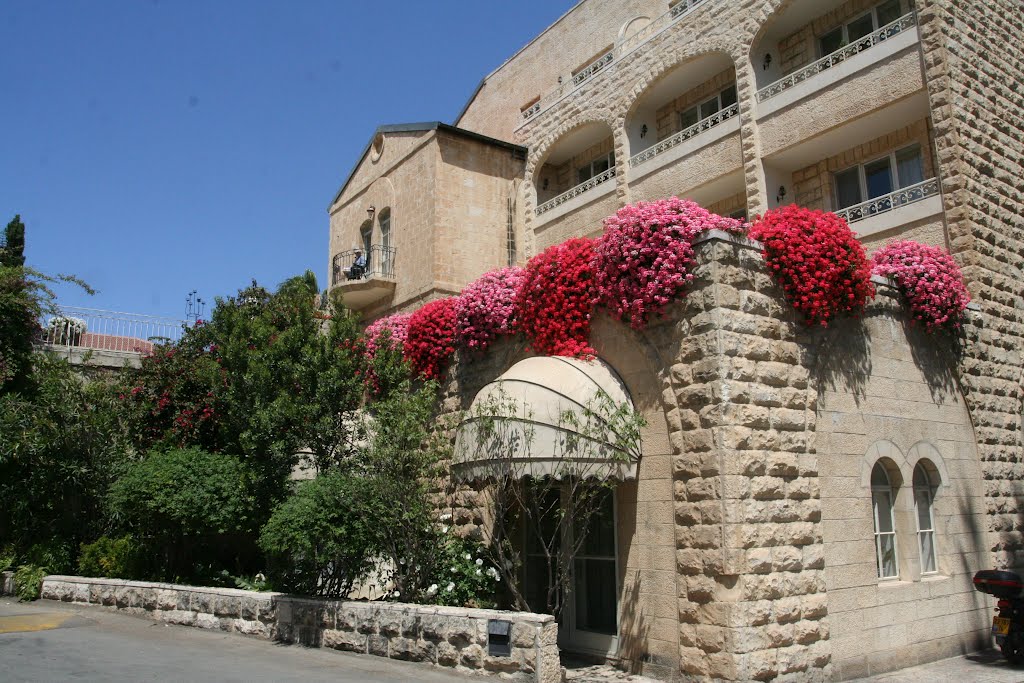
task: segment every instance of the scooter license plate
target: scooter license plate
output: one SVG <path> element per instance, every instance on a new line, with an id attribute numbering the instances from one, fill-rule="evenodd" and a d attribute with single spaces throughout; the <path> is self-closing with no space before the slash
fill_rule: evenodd
<path id="1" fill-rule="evenodd" d="M 998 617 L 994 617 L 992 627 L 992 633 L 995 635 L 1000 635 L 1004 636 L 1007 635 L 1010 627 L 1010 619 Z"/>

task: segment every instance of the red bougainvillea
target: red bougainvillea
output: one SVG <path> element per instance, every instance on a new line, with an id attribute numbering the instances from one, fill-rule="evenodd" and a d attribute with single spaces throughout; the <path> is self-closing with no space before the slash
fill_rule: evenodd
<path id="1" fill-rule="evenodd" d="M 764 244 L 763 256 L 772 274 L 783 289 L 787 299 L 802 315 L 806 324 L 826 326 L 838 314 L 859 314 L 868 299 L 874 295 L 874 287 L 870 280 L 871 269 L 863 247 L 844 220 L 833 214 L 791 205 L 768 212 L 750 228 L 750 236 Z"/>
<path id="2" fill-rule="evenodd" d="M 873 257 L 874 273 L 893 278 L 908 304 L 914 321 L 923 323 L 929 332 L 944 328 L 958 329 L 961 325 L 963 313 L 970 300 L 960 269 L 950 254 L 941 248 L 906 240 L 893 243 L 877 251 Z"/>
<path id="3" fill-rule="evenodd" d="M 587 356 L 595 354 L 589 343 L 590 321 L 594 298 L 593 239 L 573 238 L 563 243 L 550 247 L 530 260 L 526 266 L 525 279 L 517 297 L 515 309 L 519 327 L 529 337 L 533 350 L 548 355 L 573 356 Z"/>
<path id="4" fill-rule="evenodd" d="M 407 336 L 404 346 L 404 356 L 415 372 L 427 379 L 439 378 L 444 374 L 455 351 L 455 320 L 457 297 L 449 297 L 430 302 L 413 313 L 410 317 Z"/>
<path id="5" fill-rule="evenodd" d="M 388 347 L 393 348 L 397 345 L 404 345 L 407 338 L 410 318 L 412 314 L 406 313 L 399 313 L 377 319 L 367 327 L 364 334 L 366 355 L 372 358 L 384 342 L 385 335 L 388 339 Z"/>
<path id="6" fill-rule="evenodd" d="M 690 270 L 694 262 L 692 242 L 701 233 L 714 229 L 738 232 L 743 231 L 743 222 L 710 213 L 695 202 L 673 198 L 627 205 L 605 220 L 605 232 L 594 246 L 594 258 L 596 302 L 604 306 L 614 318 L 627 320 L 636 330 L 645 327 L 652 315 L 659 315 L 667 304 L 683 296 L 687 285 L 693 279 Z"/>
<path id="7" fill-rule="evenodd" d="M 488 272 L 466 287 L 458 298 L 456 306 L 456 332 L 458 340 L 467 348 L 482 352 L 500 335 L 507 335 L 514 332 L 514 323 L 515 299 L 525 278 L 525 270 L 519 267 L 512 266 Z"/>

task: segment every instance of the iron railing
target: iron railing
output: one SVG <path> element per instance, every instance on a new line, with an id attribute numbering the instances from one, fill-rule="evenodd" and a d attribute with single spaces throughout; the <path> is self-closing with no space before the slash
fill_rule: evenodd
<path id="1" fill-rule="evenodd" d="M 57 312 L 44 315 L 40 323 L 40 343 L 47 346 L 127 353 L 152 353 L 155 343 L 166 343 L 180 341 L 187 323 L 177 319 L 78 307 L 63 307 Z"/>
<path id="2" fill-rule="evenodd" d="M 898 190 L 834 212 L 838 216 L 851 223 L 910 204 L 917 202 L 932 196 L 938 195 L 940 191 L 938 178 L 931 178 Z"/>
<path id="3" fill-rule="evenodd" d="M 535 211 L 535 215 L 540 215 L 594 188 L 603 183 L 612 179 L 616 176 L 616 167 L 612 166 L 606 170 L 581 183 L 549 200 L 539 205 Z"/>
<path id="4" fill-rule="evenodd" d="M 372 245 L 368 253 L 364 254 L 366 261 L 365 268 L 360 269 L 355 266 L 356 256 L 355 249 L 340 252 L 333 257 L 332 264 L 332 286 L 348 281 L 362 280 L 377 277 L 394 278 L 395 272 L 395 263 L 397 252 L 394 247 L 379 245 Z"/>
<path id="5" fill-rule="evenodd" d="M 827 55 L 807 66 L 799 69 L 760 89 L 756 94 L 757 101 L 762 102 L 781 93 L 886 40 L 899 34 L 916 25 L 916 14 L 911 12 L 869 34 Z"/>
<path id="6" fill-rule="evenodd" d="M 734 103 L 663 140 L 659 141 L 651 147 L 636 154 L 629 161 L 630 166 L 634 167 L 700 134 L 737 115 L 739 111 L 738 103 Z"/>

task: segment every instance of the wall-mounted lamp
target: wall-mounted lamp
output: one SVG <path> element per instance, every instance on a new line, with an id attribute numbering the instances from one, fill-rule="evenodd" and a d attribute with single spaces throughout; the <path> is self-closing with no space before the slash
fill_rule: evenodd
<path id="1" fill-rule="evenodd" d="M 784 200 L 786 196 L 786 190 L 785 186 L 780 186 L 776 197 L 777 203 L 781 204 Z"/>
<path id="2" fill-rule="evenodd" d="M 370 205 L 367 210 L 368 219 L 372 221 L 376 211 L 375 206 L 371 205 Z"/>
<path id="3" fill-rule="evenodd" d="M 772 62 L 772 57 L 770 53 L 766 53 L 763 60 L 763 70 L 767 70 L 770 66 Z"/>
<path id="4" fill-rule="evenodd" d="M 645 124 L 643 124 L 640 130 L 640 137 L 641 139 L 645 137 L 648 131 L 648 126 Z"/>
<path id="5" fill-rule="evenodd" d="M 543 179 L 542 188 L 543 190 L 547 190 L 549 186 L 549 178 L 545 178 Z"/>
<path id="6" fill-rule="evenodd" d="M 563 81 L 563 80 L 562 76 L 558 76 L 557 79 L 557 84 L 561 85 Z"/>

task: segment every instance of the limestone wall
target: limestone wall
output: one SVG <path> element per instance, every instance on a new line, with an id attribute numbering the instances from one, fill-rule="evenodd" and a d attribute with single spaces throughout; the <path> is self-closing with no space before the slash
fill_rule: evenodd
<path id="1" fill-rule="evenodd" d="M 562 679 L 556 639 L 557 631 L 552 616 L 485 610 L 375 602 L 332 601 L 297 598 L 284 594 L 69 576 L 47 576 L 43 582 L 41 598 L 108 607 L 157 619 L 168 623 L 244 634 L 274 641 L 329 648 L 377 656 L 428 663 L 479 673 L 503 673 L 519 680 L 556 683 Z M 509 655 L 493 656 L 487 652 L 498 640 L 488 632 L 497 622 L 508 627 Z"/>

